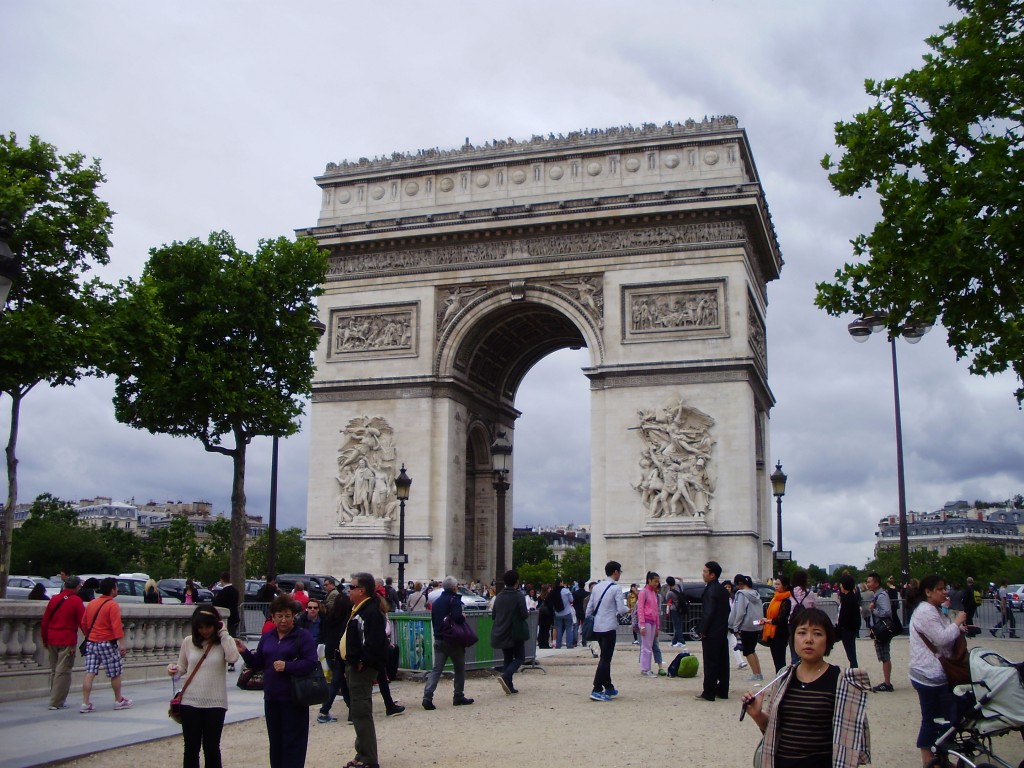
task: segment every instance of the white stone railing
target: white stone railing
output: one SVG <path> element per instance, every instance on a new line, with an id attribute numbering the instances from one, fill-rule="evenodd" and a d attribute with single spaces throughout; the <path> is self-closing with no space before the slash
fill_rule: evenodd
<path id="1" fill-rule="evenodd" d="M 41 641 L 41 620 L 47 601 L 0 600 L 0 702 L 47 694 L 49 671 L 47 653 Z M 120 604 L 128 654 L 124 664 L 124 679 L 129 682 L 166 676 L 165 665 L 177 657 L 184 637 L 191 632 L 192 606 L 174 605 Z M 81 688 L 81 675 L 74 674 L 73 689 Z M 81 670 L 81 660 L 77 660 L 76 671 Z"/>

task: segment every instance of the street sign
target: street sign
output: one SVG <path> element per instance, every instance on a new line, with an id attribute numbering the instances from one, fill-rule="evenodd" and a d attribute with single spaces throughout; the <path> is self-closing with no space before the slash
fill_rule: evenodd
<path id="1" fill-rule="evenodd" d="M 408 554 L 397 554 L 391 553 L 389 556 L 389 564 L 408 564 L 409 560 Z"/>
<path id="2" fill-rule="evenodd" d="M 778 550 L 774 552 L 774 559 L 777 561 L 787 561 L 792 560 L 792 552 L 785 550 Z"/>

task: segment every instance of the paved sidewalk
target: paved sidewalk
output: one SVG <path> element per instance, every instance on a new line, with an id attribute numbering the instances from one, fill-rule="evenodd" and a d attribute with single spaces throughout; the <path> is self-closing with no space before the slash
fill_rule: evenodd
<path id="1" fill-rule="evenodd" d="M 113 711 L 113 695 L 106 677 L 101 673 L 94 686 L 92 700 L 98 709 L 90 714 L 79 714 L 80 694 L 73 691 L 68 699 L 69 709 L 49 712 L 47 697 L 0 704 L 0 768 L 25 768 L 44 765 L 104 750 L 181 734 L 181 727 L 167 716 L 168 703 L 172 693 L 170 679 L 124 685 L 121 693 L 135 701 L 130 710 Z M 233 686 L 238 673 L 229 673 L 229 708 L 225 722 L 231 723 L 264 716 L 262 692 L 243 691 Z M 77 679 L 81 677 L 81 668 L 76 670 Z"/>

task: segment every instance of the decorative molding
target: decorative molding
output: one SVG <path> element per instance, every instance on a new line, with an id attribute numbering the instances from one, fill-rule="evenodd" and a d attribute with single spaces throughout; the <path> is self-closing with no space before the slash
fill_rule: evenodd
<path id="1" fill-rule="evenodd" d="M 327 357 L 328 361 L 391 357 L 417 356 L 418 303 L 388 305 L 374 305 L 355 308 L 331 309 L 330 316 L 331 341 Z"/>
<path id="2" fill-rule="evenodd" d="M 464 160 L 479 159 L 535 152 L 539 150 L 565 149 L 635 140 L 669 138 L 675 136 L 695 136 L 703 134 L 734 131 L 739 128 L 736 116 L 722 116 L 706 117 L 700 122 L 690 119 L 682 123 L 668 121 L 662 125 L 646 123 L 636 127 L 631 125 L 600 129 L 587 129 L 564 134 L 534 135 L 530 139 L 519 141 L 512 138 L 492 140 L 479 147 L 468 143 L 457 149 L 447 150 L 436 148 L 421 150 L 414 153 L 396 152 L 388 157 L 361 158 L 356 161 L 329 162 L 326 166 L 324 177 L 339 177 L 376 171 L 385 171 Z"/>
<path id="3" fill-rule="evenodd" d="M 328 280 L 355 274 L 399 270 L 418 270 L 457 265 L 468 265 L 510 261 L 526 261 L 625 251 L 648 251 L 694 245 L 745 242 L 747 238 L 747 226 L 740 220 L 659 226 L 601 232 L 588 232 L 523 239 L 494 240 L 369 253 L 340 253 L 343 247 L 333 246 L 334 253 L 329 259 Z"/>
<path id="4" fill-rule="evenodd" d="M 767 373 L 767 358 L 766 335 L 764 323 L 752 298 L 748 295 L 747 317 L 748 323 L 748 341 L 755 358 Z"/>
<path id="5" fill-rule="evenodd" d="M 720 337 L 729 337 L 726 279 L 688 281 L 622 286 L 623 343 Z"/>

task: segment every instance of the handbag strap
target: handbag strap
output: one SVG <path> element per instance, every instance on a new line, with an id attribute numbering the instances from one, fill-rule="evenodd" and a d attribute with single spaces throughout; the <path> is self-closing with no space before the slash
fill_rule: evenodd
<path id="1" fill-rule="evenodd" d="M 212 649 L 213 645 L 212 639 L 199 661 L 193 669 L 182 688 L 179 692 L 179 696 L 183 696 L 187 688 L 196 674 L 209 653 Z"/>
<path id="2" fill-rule="evenodd" d="M 601 603 L 612 585 L 613 584 L 608 584 L 603 592 L 596 605 L 594 611 L 592 615 L 596 617 L 596 615 Z"/>
<path id="3" fill-rule="evenodd" d="M 85 635 L 84 641 L 89 642 L 89 637 L 98 619 L 100 614 L 105 606 L 105 605 L 99 608 L 90 625 L 89 629 Z"/>

